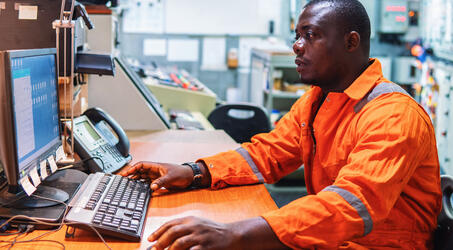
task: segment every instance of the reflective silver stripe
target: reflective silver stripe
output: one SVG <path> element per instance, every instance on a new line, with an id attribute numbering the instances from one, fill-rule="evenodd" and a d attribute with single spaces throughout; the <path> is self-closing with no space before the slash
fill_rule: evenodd
<path id="1" fill-rule="evenodd" d="M 260 183 L 264 183 L 264 179 L 262 174 L 261 173 L 258 169 L 256 165 L 248 152 L 248 151 L 241 147 L 235 150 L 246 160 L 252 170 L 257 177 Z"/>
<path id="2" fill-rule="evenodd" d="M 392 93 L 396 92 L 408 95 L 410 98 L 410 95 L 402 88 L 398 85 L 394 83 L 389 82 L 385 82 L 378 85 L 372 90 L 362 99 L 354 106 L 354 112 L 357 113 L 368 103 L 379 96 L 383 94 Z"/>
<path id="3" fill-rule="evenodd" d="M 322 191 L 329 191 L 334 192 L 338 194 L 344 199 L 353 207 L 355 208 L 359 215 L 362 219 L 364 223 L 364 232 L 363 236 L 364 236 L 370 233 L 373 227 L 373 222 L 369 213 L 366 207 L 359 198 L 350 192 L 344 189 L 334 185 L 332 185 L 323 189 Z"/>

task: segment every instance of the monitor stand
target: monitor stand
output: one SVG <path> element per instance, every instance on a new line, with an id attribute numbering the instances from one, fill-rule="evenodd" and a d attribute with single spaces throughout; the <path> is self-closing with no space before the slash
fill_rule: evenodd
<path id="1" fill-rule="evenodd" d="M 33 208 L 40 208 L 52 206 L 60 204 L 67 201 L 69 198 L 69 194 L 66 192 L 58 188 L 47 186 L 40 184 L 37 189 L 31 196 L 27 196 L 23 191 L 17 194 L 8 193 L 7 187 L 0 192 L 0 201 L 4 206 L 9 207 L 13 207 L 18 209 Z M 48 198 L 56 201 L 49 200 L 40 198 L 41 197 Z"/>
<path id="2" fill-rule="evenodd" d="M 35 229 L 50 229 L 54 227 L 46 225 L 38 223 L 26 218 L 29 217 L 48 222 L 60 222 L 66 209 L 66 206 L 60 203 L 46 203 L 47 200 L 40 199 L 33 196 L 30 197 L 22 194 L 25 198 L 8 192 L 6 187 L 5 189 L 0 191 L 0 202 L 3 204 L 8 204 L 8 206 L 0 206 L 0 218 L 10 218 L 17 215 L 21 215 L 20 218 L 14 219 L 13 224 L 35 224 Z M 85 179 L 88 175 L 83 172 L 71 169 L 67 169 L 58 171 L 41 183 L 33 194 L 62 201 L 68 204 Z M 6 202 L 10 201 L 11 205 Z"/>

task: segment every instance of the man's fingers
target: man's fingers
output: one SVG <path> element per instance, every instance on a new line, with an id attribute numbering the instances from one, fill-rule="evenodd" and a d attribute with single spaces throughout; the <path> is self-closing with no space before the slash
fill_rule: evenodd
<path id="1" fill-rule="evenodd" d="M 168 228 L 163 232 L 157 240 L 156 244 L 153 246 L 159 249 L 164 249 L 169 246 L 173 243 L 178 239 L 184 236 L 189 235 L 190 235 L 191 231 L 191 227 L 184 224 L 177 224 Z M 179 249 L 181 248 L 176 248 Z"/>
<path id="2" fill-rule="evenodd" d="M 156 240 L 160 238 L 163 233 L 173 226 L 180 224 L 183 222 L 183 219 L 181 218 L 177 219 L 175 219 L 168 222 L 167 222 L 160 227 L 148 237 L 148 241 L 152 241 L 151 242 Z"/>
<path id="3" fill-rule="evenodd" d="M 138 173 L 149 173 L 156 174 L 160 173 L 160 171 L 161 165 L 156 163 L 150 162 L 146 162 L 142 161 L 137 163 L 125 170 L 120 173 L 123 176 L 135 175 Z"/>
<path id="4" fill-rule="evenodd" d="M 127 165 L 117 174 L 125 177 L 129 175 L 127 175 L 128 170 L 132 167 L 129 165 Z"/>
<path id="5" fill-rule="evenodd" d="M 135 174 L 141 172 L 143 169 L 143 162 L 141 162 L 134 164 L 134 165 L 126 170 L 121 172 L 120 174 L 123 176 L 127 176 Z"/>
<path id="6" fill-rule="evenodd" d="M 188 249 L 197 245 L 198 243 L 198 242 L 195 237 L 191 234 L 187 234 L 175 240 L 173 244 L 172 243 L 169 249 L 170 250 L 179 250 Z"/>

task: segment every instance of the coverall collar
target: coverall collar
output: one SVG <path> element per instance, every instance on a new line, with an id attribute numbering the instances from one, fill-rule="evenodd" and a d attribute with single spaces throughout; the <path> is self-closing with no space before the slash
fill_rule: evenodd
<path id="1" fill-rule="evenodd" d="M 380 62 L 374 58 L 370 58 L 369 60 L 371 63 L 363 73 L 343 92 L 352 99 L 359 100 L 363 98 L 376 84 L 379 78 L 383 77 Z"/>

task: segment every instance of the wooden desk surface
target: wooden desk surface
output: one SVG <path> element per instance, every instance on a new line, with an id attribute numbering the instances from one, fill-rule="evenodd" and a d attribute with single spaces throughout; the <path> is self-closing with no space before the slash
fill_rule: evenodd
<path id="1" fill-rule="evenodd" d="M 222 130 L 164 130 L 160 131 L 128 131 L 126 132 L 131 141 L 152 142 L 189 142 L 194 143 L 229 144 L 236 144 L 236 142 L 227 134 Z"/>
<path id="2" fill-rule="evenodd" d="M 198 190 L 185 192 L 173 193 L 162 191 L 154 193 L 149 206 L 143 237 L 141 243 L 132 243 L 105 236 L 106 241 L 112 249 L 148 249 L 152 244 L 146 240 L 148 235 L 164 223 L 172 219 L 187 216 L 199 216 L 221 222 L 231 222 L 258 216 L 267 211 L 277 209 L 276 205 L 263 185 L 253 185 L 249 186 L 233 187 L 220 190 Z M 131 153 L 133 157 L 133 163 L 143 160 L 180 163 L 226 150 L 237 148 L 237 144 L 231 141 L 222 143 L 217 141 L 205 142 L 202 134 L 198 134 L 201 139 L 194 142 L 184 142 L 173 140 L 166 142 L 158 141 L 131 141 Z M 65 239 L 66 226 L 62 229 L 43 238 L 45 240 L 55 240 L 64 244 L 67 249 L 87 250 L 100 249 L 107 249 L 93 231 L 77 229 L 74 239 Z M 36 242 L 24 244 L 18 244 L 12 249 L 62 249 L 57 243 L 45 242 Z M 20 237 L 19 240 L 32 239 L 46 231 L 36 231 L 24 237 Z M 13 236 L 0 237 L 0 240 L 13 240 Z"/>

